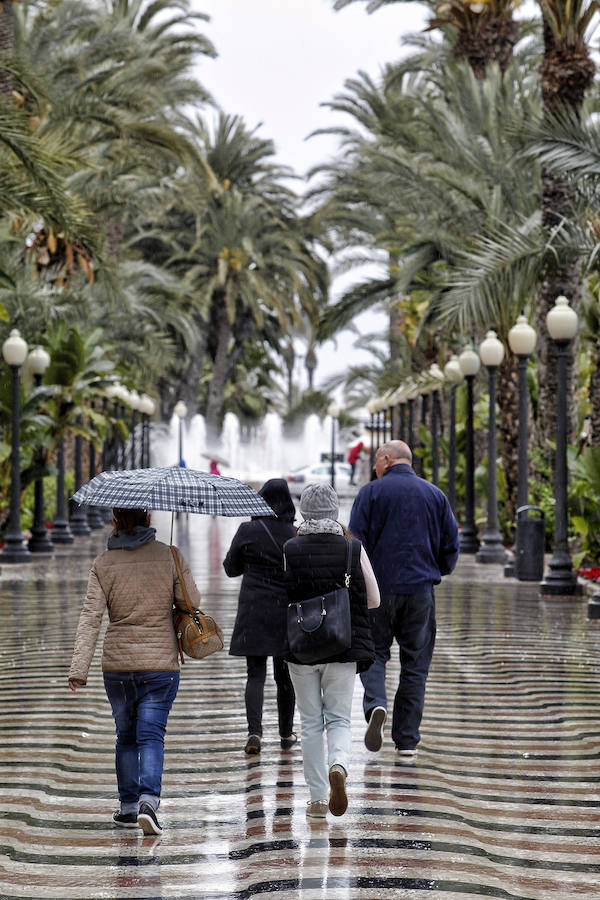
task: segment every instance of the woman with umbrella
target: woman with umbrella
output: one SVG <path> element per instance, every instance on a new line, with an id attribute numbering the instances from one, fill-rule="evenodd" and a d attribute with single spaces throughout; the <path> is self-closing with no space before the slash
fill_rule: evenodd
<path id="1" fill-rule="evenodd" d="M 246 656 L 247 670 L 245 697 L 248 728 L 248 737 L 244 750 L 247 755 L 257 755 L 261 749 L 263 700 L 268 656 L 273 656 L 273 668 L 276 685 L 280 742 L 282 749 L 290 749 L 297 739 L 292 731 L 295 697 L 287 665 L 282 658 L 286 648 L 287 593 L 284 584 L 283 557 L 283 544 L 296 533 L 293 524 L 295 509 L 285 479 L 269 479 L 259 491 L 276 516 L 256 516 L 239 527 L 223 563 L 225 571 L 229 577 L 243 575 L 238 604 L 238 609 L 229 652 L 232 656 Z"/>
<path id="2" fill-rule="evenodd" d="M 116 726 L 116 769 L 120 807 L 113 815 L 113 824 L 132 829 L 140 826 L 145 834 L 161 834 L 162 828 L 156 815 L 160 802 L 164 754 L 164 737 L 169 713 L 179 686 L 178 651 L 172 616 L 173 600 L 185 606 L 182 589 L 171 547 L 155 539 L 155 529 L 150 527 L 150 517 L 145 509 L 113 508 L 114 530 L 108 541 L 108 549 L 95 559 L 90 572 L 86 596 L 79 620 L 68 685 L 73 692 L 85 685 L 104 614 L 108 608 L 109 622 L 103 644 L 102 665 L 105 686 Z M 195 607 L 200 606 L 200 596 L 185 559 L 175 547 L 181 572 L 190 600 Z"/>

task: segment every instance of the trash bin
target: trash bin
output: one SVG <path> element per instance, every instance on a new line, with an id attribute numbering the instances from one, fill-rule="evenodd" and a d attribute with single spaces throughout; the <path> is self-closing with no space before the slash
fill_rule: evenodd
<path id="1" fill-rule="evenodd" d="M 517 509 L 517 529 L 515 551 L 515 572 L 518 580 L 527 581 L 541 581 L 544 573 L 545 523 L 545 514 L 540 507 L 527 505 Z"/>

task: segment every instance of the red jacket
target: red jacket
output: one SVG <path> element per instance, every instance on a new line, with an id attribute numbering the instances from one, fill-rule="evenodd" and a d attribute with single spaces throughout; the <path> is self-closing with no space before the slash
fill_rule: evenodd
<path id="1" fill-rule="evenodd" d="M 362 441 L 357 443 L 357 444 L 350 448 L 349 454 L 347 458 L 348 463 L 352 464 L 357 462 L 364 445 Z"/>

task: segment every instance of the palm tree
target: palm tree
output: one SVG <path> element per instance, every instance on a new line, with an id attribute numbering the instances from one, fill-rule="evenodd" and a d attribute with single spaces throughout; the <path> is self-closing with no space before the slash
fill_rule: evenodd
<path id="1" fill-rule="evenodd" d="M 427 29 L 442 29 L 452 44 L 452 55 L 457 61 L 465 58 L 478 78 L 484 78 L 487 66 L 495 62 L 504 73 L 512 61 L 513 49 L 519 38 L 519 23 L 513 19 L 513 12 L 516 5 L 515 0 L 440 0 L 422 0 L 432 13 Z M 365 0 L 369 14 L 392 3 L 405 3 L 409 0 Z M 356 0 L 334 0 L 334 8 L 338 11 Z"/>

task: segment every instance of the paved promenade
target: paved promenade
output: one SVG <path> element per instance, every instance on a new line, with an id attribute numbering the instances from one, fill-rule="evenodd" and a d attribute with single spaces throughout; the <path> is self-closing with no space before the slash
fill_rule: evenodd
<path id="1" fill-rule="evenodd" d="M 303 900 L 494 897 L 533 900 L 600 897 L 600 622 L 586 620 L 587 598 L 540 598 L 537 586 L 503 578 L 500 566 L 482 566 L 467 558 L 437 591 L 438 639 L 428 686 L 419 757 L 413 767 L 400 764 L 389 738 L 378 755 L 364 749 L 360 681 L 355 692 L 353 756 L 349 782 L 349 809 L 344 818 L 307 822 L 300 750 L 279 750 L 272 679 L 267 686 L 263 751 L 259 758 L 245 758 L 244 662 L 222 653 L 184 666 L 179 694 L 169 721 L 161 814 L 165 830 L 159 839 L 111 827 L 111 813 L 115 809 L 114 730 L 96 653 L 87 688 L 73 696 L 66 685 L 74 634 L 91 558 L 104 547 L 107 529 L 26 568 L 4 566 L 0 579 L 0 898 L 130 898 L 232 898 L 299 898 Z M 174 539 L 188 554 L 207 609 L 222 623 L 228 643 L 235 614 L 238 580 L 227 580 L 220 564 L 239 521 L 192 516 L 176 521 Z M 169 516 L 155 515 L 160 538 L 169 541 Z M 398 674 L 396 659 L 388 672 L 392 690 Z"/>

